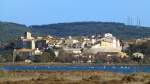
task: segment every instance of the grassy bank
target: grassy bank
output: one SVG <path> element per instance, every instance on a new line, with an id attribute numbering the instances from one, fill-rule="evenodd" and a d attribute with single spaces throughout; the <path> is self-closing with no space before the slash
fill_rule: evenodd
<path id="1" fill-rule="evenodd" d="M 129 74 L 129 75 L 122 74 L 109 72 L 97 71 L 63 71 L 59 72 L 55 71 L 14 71 L 10 72 L 6 71 L 0 71 L 0 84 L 86 84 L 84 83 L 89 84 L 149 84 L 150 82 L 150 74 L 146 73 Z"/>

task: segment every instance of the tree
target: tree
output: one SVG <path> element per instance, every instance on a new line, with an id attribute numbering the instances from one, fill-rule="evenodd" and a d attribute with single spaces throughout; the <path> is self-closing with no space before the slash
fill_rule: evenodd
<path id="1" fill-rule="evenodd" d="M 6 59 L 0 55 L 0 63 L 6 62 Z"/>
<path id="2" fill-rule="evenodd" d="M 56 56 L 55 55 L 54 50 L 52 49 L 48 49 L 46 50 L 45 51 L 45 56 L 47 54 L 48 55 L 49 53 L 49 57 L 50 61 L 54 61 Z M 43 52 L 43 54 L 44 54 L 44 53 Z"/>
<path id="3" fill-rule="evenodd" d="M 53 50 L 52 49 L 48 49 L 46 50 L 41 54 L 43 55 L 34 56 L 35 59 L 34 62 L 50 62 L 55 61 L 55 55 Z"/>

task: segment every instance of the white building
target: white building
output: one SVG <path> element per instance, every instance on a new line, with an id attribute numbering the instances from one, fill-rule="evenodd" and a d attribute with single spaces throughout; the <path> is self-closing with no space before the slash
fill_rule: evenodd
<path id="1" fill-rule="evenodd" d="M 122 46 L 120 44 L 120 40 L 115 37 L 111 34 L 109 33 L 104 34 L 104 37 L 99 40 L 101 41 L 94 43 L 96 44 L 94 44 L 89 48 L 84 49 L 85 52 L 87 53 L 91 53 L 95 54 L 99 52 L 121 52 L 122 48 Z"/>

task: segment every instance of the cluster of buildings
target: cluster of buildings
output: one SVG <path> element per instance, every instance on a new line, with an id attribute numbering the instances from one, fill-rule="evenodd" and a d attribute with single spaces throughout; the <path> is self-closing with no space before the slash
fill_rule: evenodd
<path id="1" fill-rule="evenodd" d="M 91 57 L 92 59 L 92 55 L 99 53 L 106 53 L 106 56 L 109 56 L 114 55 L 122 57 L 126 56 L 126 54 L 122 52 L 122 46 L 120 42 L 120 40 L 115 37 L 110 33 L 107 33 L 102 36 L 100 35 L 87 36 L 75 37 L 70 36 L 67 38 L 60 38 L 54 37 L 49 35 L 44 37 L 33 37 L 31 33 L 29 32 L 25 32 L 23 36 L 18 39 L 16 44 L 16 48 L 14 49 L 13 56 L 14 62 L 16 58 L 17 57 L 19 56 L 22 60 L 26 60 L 31 57 L 33 56 L 40 55 L 42 56 L 42 53 L 47 49 L 53 49 L 56 57 L 61 56 L 59 53 L 60 50 L 64 52 L 69 54 L 73 54 L 76 58 L 77 57 L 79 56 L 84 57 L 85 54 L 89 56 L 86 56 L 89 58 L 88 62 L 92 62 Z"/>
<path id="2" fill-rule="evenodd" d="M 51 43 L 56 43 L 54 42 L 57 41 L 57 40 L 50 36 L 44 37 L 32 37 L 32 34 L 30 32 L 26 32 L 25 31 L 24 36 L 20 37 L 17 41 L 16 43 L 16 47 L 13 52 L 13 59 L 15 62 L 16 58 L 21 58 L 18 60 L 24 61 L 22 60 L 27 60 L 31 58 L 33 57 L 31 56 L 37 56 L 42 55 L 42 54 L 44 50 L 49 48 L 49 46 L 50 48 L 49 43 L 51 46 Z M 55 44 L 52 44 L 53 45 Z"/>

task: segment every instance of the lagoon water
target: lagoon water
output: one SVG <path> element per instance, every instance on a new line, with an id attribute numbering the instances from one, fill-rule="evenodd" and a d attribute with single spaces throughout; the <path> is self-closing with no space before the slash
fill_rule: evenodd
<path id="1" fill-rule="evenodd" d="M 32 70 L 30 71 L 107 71 L 120 73 L 124 73 L 128 74 L 131 73 L 146 72 L 150 73 L 150 66 L 124 66 L 118 65 L 120 66 L 111 65 L 113 66 L 107 66 L 102 65 L 98 66 L 2 66 L 1 65 L 0 70 L 9 71 L 20 71 L 24 70 L 28 71 Z"/>

